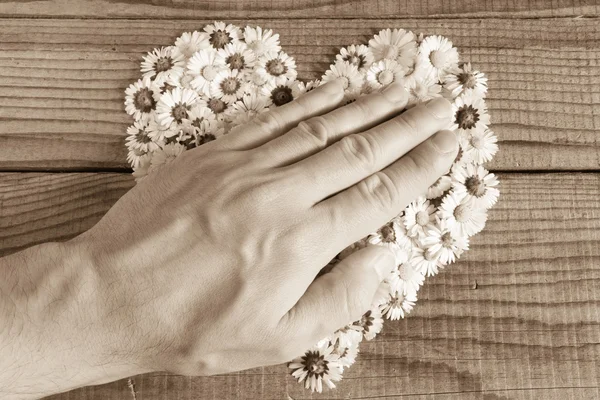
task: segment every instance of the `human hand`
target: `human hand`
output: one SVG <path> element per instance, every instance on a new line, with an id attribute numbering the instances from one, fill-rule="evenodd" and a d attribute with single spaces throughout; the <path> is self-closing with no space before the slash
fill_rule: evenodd
<path id="1" fill-rule="evenodd" d="M 340 83 L 332 81 L 293 102 L 263 114 L 251 123 L 234 128 L 227 136 L 188 151 L 143 180 L 121 198 L 93 228 L 68 242 L 90 257 L 96 281 L 92 316 L 84 317 L 95 332 L 95 343 L 117 363 L 139 365 L 143 371 L 161 370 L 190 375 L 210 375 L 289 361 L 320 339 L 361 316 L 369 307 L 380 283 L 396 265 L 394 255 L 383 246 L 369 246 L 340 261 L 331 272 L 314 279 L 318 272 L 341 250 L 387 223 L 448 170 L 458 151 L 454 133 L 445 130 L 451 122 L 451 104 L 440 98 L 397 115 L 406 106 L 407 94 L 400 86 L 391 86 L 382 93 L 373 93 L 341 108 L 343 93 Z"/>

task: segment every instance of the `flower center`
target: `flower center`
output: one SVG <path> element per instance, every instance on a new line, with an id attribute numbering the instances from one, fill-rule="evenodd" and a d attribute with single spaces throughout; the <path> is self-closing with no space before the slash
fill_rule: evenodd
<path id="1" fill-rule="evenodd" d="M 226 61 L 230 66 L 231 69 L 236 69 L 240 70 L 244 67 L 245 63 L 244 57 L 240 54 L 239 53 L 235 53 L 230 56 L 226 59 Z"/>
<path id="2" fill-rule="evenodd" d="M 476 109 L 471 105 L 465 105 L 458 109 L 455 116 L 456 118 L 456 122 L 461 129 L 470 129 L 476 126 L 476 125 L 479 120 L 479 115 Z"/>
<path id="3" fill-rule="evenodd" d="M 145 131 L 145 130 L 140 129 L 136 135 L 136 140 L 137 142 L 145 144 L 151 142 L 151 140 L 150 138 Z"/>
<path id="4" fill-rule="evenodd" d="M 170 57 L 160 57 L 155 63 L 154 68 L 156 72 L 162 72 L 167 71 L 171 69 L 173 65 L 172 60 Z"/>
<path id="5" fill-rule="evenodd" d="M 201 145 L 214 140 L 216 139 L 216 136 L 212 134 L 208 133 L 206 134 L 205 134 L 198 136 L 197 140 L 197 144 L 200 145 Z"/>
<path id="6" fill-rule="evenodd" d="M 465 186 L 469 194 L 476 197 L 482 197 L 485 193 L 485 185 L 483 181 L 476 176 L 472 176 L 467 178 L 465 182 Z"/>
<path id="7" fill-rule="evenodd" d="M 382 227 L 381 230 L 382 241 L 387 242 L 394 242 L 396 241 L 396 237 L 395 232 L 393 226 L 389 223 Z"/>
<path id="8" fill-rule="evenodd" d="M 429 222 L 429 213 L 423 209 L 416 214 L 416 223 L 421 226 L 426 226 Z"/>
<path id="9" fill-rule="evenodd" d="M 476 82 L 476 78 L 473 73 L 467 72 L 463 72 L 457 76 L 458 80 L 463 86 L 465 88 L 469 89 L 473 89 L 475 86 Z"/>
<path id="10" fill-rule="evenodd" d="M 374 318 L 371 315 L 371 309 L 364 314 L 363 315 L 360 320 L 360 324 L 363 328 L 364 330 L 368 332 L 369 328 L 369 327 L 373 325 Z"/>
<path id="11" fill-rule="evenodd" d="M 454 240 L 450 232 L 445 232 L 447 233 L 442 234 L 440 238 L 440 241 L 443 247 L 447 248 L 451 248 L 453 246 L 454 242 Z"/>
<path id="12" fill-rule="evenodd" d="M 356 54 L 351 54 L 353 55 L 348 55 L 345 59 L 345 61 L 347 61 L 351 64 L 356 66 L 356 67 L 360 69 L 365 64 L 365 60 L 364 56 Z"/>
<path id="13" fill-rule="evenodd" d="M 287 71 L 287 66 L 279 59 L 275 59 L 268 61 L 266 65 L 266 69 L 269 73 L 270 74 L 274 76 L 278 76 L 286 73 Z"/>
<path id="14" fill-rule="evenodd" d="M 431 251 L 427 250 L 426 250 L 423 255 L 424 259 L 428 261 L 433 261 L 435 260 L 435 256 Z"/>
<path id="15" fill-rule="evenodd" d="M 472 211 L 470 207 L 466 204 L 460 204 L 460 205 L 456 207 L 453 214 L 456 220 L 457 221 L 463 223 L 469 220 L 471 216 Z"/>
<path id="16" fill-rule="evenodd" d="M 190 108 L 189 106 L 188 106 L 184 103 L 178 103 L 172 108 L 171 113 L 172 117 L 179 123 L 181 123 L 184 118 L 185 120 L 188 116 L 188 112 Z"/>
<path id="17" fill-rule="evenodd" d="M 481 137 L 477 136 L 472 136 L 469 141 L 472 147 L 476 149 L 481 149 L 483 146 L 483 141 Z"/>
<path id="18" fill-rule="evenodd" d="M 206 65 L 202 70 L 202 75 L 204 79 L 208 81 L 212 81 L 216 76 L 218 72 L 216 68 L 215 67 L 211 65 Z"/>
<path id="19" fill-rule="evenodd" d="M 394 78 L 392 71 L 388 70 L 384 70 L 380 72 L 379 72 L 377 76 L 377 79 L 379 83 L 385 86 L 393 82 Z"/>
<path id="20" fill-rule="evenodd" d="M 430 57 L 430 61 L 433 66 L 438 69 L 442 69 L 445 65 L 447 61 L 447 53 L 443 51 L 437 50 L 431 52 Z"/>
<path id="21" fill-rule="evenodd" d="M 382 52 L 383 58 L 394 60 L 398 57 L 398 49 L 396 46 L 390 45 L 385 45 Z"/>
<path id="22" fill-rule="evenodd" d="M 280 106 L 289 102 L 293 100 L 292 89 L 286 86 L 277 86 L 271 93 L 271 98 L 273 102 L 276 106 Z"/>
<path id="23" fill-rule="evenodd" d="M 222 89 L 225 94 L 231 95 L 236 93 L 239 88 L 240 88 L 241 84 L 238 79 L 231 77 L 229 77 L 222 81 L 221 86 Z"/>
<path id="24" fill-rule="evenodd" d="M 314 375 L 323 376 L 328 370 L 328 363 L 320 353 L 315 351 L 308 351 L 304 357 L 305 359 L 305 370 L 307 370 L 310 375 Z"/>
<path id="25" fill-rule="evenodd" d="M 402 306 L 402 302 L 404 301 L 405 297 L 404 295 L 398 292 L 396 292 L 396 295 L 391 297 L 390 301 L 390 305 L 395 308 L 401 308 Z"/>
<path id="26" fill-rule="evenodd" d="M 142 88 L 134 94 L 134 104 L 137 109 L 145 113 L 148 113 L 155 108 L 156 103 L 152 95 L 151 91 L 147 88 Z"/>
<path id="27" fill-rule="evenodd" d="M 163 94 L 174 89 L 176 87 L 165 82 L 160 88 L 161 95 L 162 94 Z"/>
<path id="28" fill-rule="evenodd" d="M 207 103 L 208 107 L 216 114 L 222 113 L 226 109 L 226 105 L 222 100 L 214 98 L 211 98 Z"/>
<path id="29" fill-rule="evenodd" d="M 428 87 L 425 85 L 421 83 L 417 82 L 414 89 L 413 90 L 414 93 L 416 98 L 420 99 L 424 99 L 428 94 Z"/>
<path id="30" fill-rule="evenodd" d="M 231 42 L 231 38 L 227 32 L 221 30 L 217 30 L 210 34 L 210 42 L 214 47 L 218 49 L 222 48 L 226 45 Z"/>

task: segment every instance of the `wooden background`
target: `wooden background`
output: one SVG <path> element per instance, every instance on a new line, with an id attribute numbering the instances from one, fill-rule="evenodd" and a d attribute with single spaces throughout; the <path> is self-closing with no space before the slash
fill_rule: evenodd
<path id="1" fill-rule="evenodd" d="M 501 176 L 501 202 L 492 211 L 485 231 L 474 238 L 471 249 L 461 262 L 435 277 L 420 292 L 420 302 L 407 320 L 388 324 L 376 341 L 363 344 L 358 363 L 347 372 L 337 391 L 311 395 L 289 378 L 283 365 L 216 377 L 192 378 L 155 374 L 133 377 L 131 387 L 126 380 L 51 397 L 55 400 L 140 399 L 288 400 L 320 399 L 600 399 L 600 88 L 600 1 L 592 0 L 291 0 L 192 1 L 188 0 L 71 0 L 21 1 L 0 0 L 0 256 L 48 240 L 66 240 L 91 227 L 134 183 L 125 159 L 124 132 L 130 120 L 123 110 L 123 90 L 137 76 L 142 54 L 156 46 L 169 44 L 184 30 L 197 29 L 214 19 L 257 24 L 279 31 L 283 48 L 297 59 L 300 78 L 313 79 L 324 71 L 340 46 L 364 41 L 385 26 L 448 35 L 461 50 L 461 55 L 489 75 L 489 103 L 494 129 L 500 138 L 500 152 L 489 167 Z"/>

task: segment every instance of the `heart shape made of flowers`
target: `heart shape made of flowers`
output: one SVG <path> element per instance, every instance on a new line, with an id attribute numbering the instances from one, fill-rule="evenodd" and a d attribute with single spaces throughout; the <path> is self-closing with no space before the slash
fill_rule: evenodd
<path id="1" fill-rule="evenodd" d="M 435 35 L 425 37 L 403 29 L 383 29 L 365 44 L 343 47 L 320 80 L 305 82 L 297 80 L 296 61 L 281 49 L 278 33 L 259 27 L 240 27 L 215 21 L 198 31 L 183 33 L 172 46 L 158 48 L 145 55 L 141 64 L 142 78 L 126 88 L 125 111 L 135 119 L 127 131 L 128 159 L 137 182 L 170 162 L 185 151 L 216 139 L 228 133 L 232 127 L 245 123 L 261 113 L 289 102 L 328 81 L 341 78 L 345 84 L 345 100 L 350 103 L 360 96 L 383 88 L 394 82 L 402 81 L 409 94 L 408 108 L 442 95 L 453 103 L 454 123 L 452 127 L 460 144 L 459 153 L 450 171 L 431 186 L 426 195 L 412 201 L 404 211 L 378 230 L 345 248 L 324 268 L 325 272 L 353 252 L 370 245 L 388 246 L 397 256 L 398 268 L 383 282 L 370 310 L 360 319 L 326 337 L 288 364 L 291 375 L 311 390 L 321 392 L 324 384 L 331 388 L 342 378 L 343 371 L 354 363 L 362 340 L 371 340 L 382 330 L 383 318 L 395 320 L 405 317 L 414 307 L 419 289 L 426 279 L 457 260 L 469 246 L 469 238 L 482 230 L 487 220 L 487 211 L 497 202 L 499 181 L 483 167 L 498 152 L 497 138 L 489 128 L 490 120 L 486 104 L 487 78 L 467 62 L 459 62 L 459 52 L 447 38 Z"/>

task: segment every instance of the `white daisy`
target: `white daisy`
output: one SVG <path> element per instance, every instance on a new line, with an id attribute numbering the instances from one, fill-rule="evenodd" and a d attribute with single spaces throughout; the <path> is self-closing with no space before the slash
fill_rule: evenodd
<path id="1" fill-rule="evenodd" d="M 426 194 L 427 199 L 433 199 L 441 197 L 444 193 L 451 189 L 452 185 L 452 179 L 447 175 L 443 175 L 432 185 L 428 189 L 427 196 Z"/>
<path id="2" fill-rule="evenodd" d="M 173 55 L 173 46 L 166 47 L 156 48 L 143 57 L 143 61 L 141 65 L 141 70 L 144 78 L 151 78 L 158 79 L 162 77 L 171 75 L 176 76 L 183 74 L 185 66 L 185 58 L 181 55 Z"/>
<path id="3" fill-rule="evenodd" d="M 199 98 L 196 92 L 190 89 L 184 88 L 183 89 L 176 87 L 172 91 L 164 93 L 161 97 L 157 105 L 156 118 L 157 122 L 166 127 L 170 126 L 175 121 L 180 124 L 183 119 L 187 119 L 190 111 L 195 104 L 203 105 L 203 100 Z"/>
<path id="4" fill-rule="evenodd" d="M 168 127 L 166 127 L 159 123 L 153 118 L 148 125 L 148 134 L 153 141 L 157 143 L 164 143 L 166 139 L 173 137 L 177 134 L 176 126 L 173 124 Z"/>
<path id="5" fill-rule="evenodd" d="M 144 119 L 148 120 L 156 108 L 156 104 L 160 96 L 160 88 L 149 78 L 143 78 L 132 84 L 125 90 L 126 97 L 125 100 L 125 108 L 127 113 L 137 120 Z"/>
<path id="6" fill-rule="evenodd" d="M 440 254 L 432 251 L 426 248 L 417 247 L 415 246 L 412 253 L 410 257 L 409 263 L 418 271 L 423 274 L 427 276 L 432 276 L 437 274 L 440 269 L 444 268 L 444 264 L 440 260 Z"/>
<path id="7" fill-rule="evenodd" d="M 407 248 L 408 246 L 407 241 L 409 241 L 401 224 L 401 219 L 396 218 L 391 221 L 382 227 L 376 232 L 369 235 L 367 239 L 367 242 L 372 245 L 381 245 L 386 247 L 392 251 L 396 256 L 396 263 L 397 265 L 405 262 L 408 256 Z"/>
<path id="8" fill-rule="evenodd" d="M 406 81 L 405 86 L 406 89 L 409 94 L 409 98 L 407 107 L 412 107 L 418 104 L 432 99 L 437 97 L 441 97 L 441 86 L 437 83 L 437 79 L 431 73 L 430 75 L 421 77 L 415 77 Z"/>
<path id="9" fill-rule="evenodd" d="M 212 49 L 205 49 L 194 54 L 192 58 L 190 58 L 187 64 L 187 70 L 190 75 L 194 77 L 191 82 L 191 86 L 198 91 L 203 92 L 206 96 L 210 95 L 210 84 L 217 76 L 219 72 L 226 67 L 223 59 L 216 56 L 218 54 Z"/>
<path id="10" fill-rule="evenodd" d="M 213 112 L 217 121 L 223 122 L 226 120 L 227 116 L 230 112 L 231 105 L 225 102 L 221 99 L 214 97 L 207 97 L 206 104 L 209 110 Z"/>
<path id="11" fill-rule="evenodd" d="M 475 131 L 484 131 L 490 123 L 490 119 L 485 102 L 482 98 L 474 96 L 473 93 L 466 93 L 456 98 L 453 104 L 454 123 L 450 129 L 457 130 L 459 134 L 469 134 Z"/>
<path id="12" fill-rule="evenodd" d="M 321 393 L 324 382 L 330 389 L 335 388 L 334 381 L 341 381 L 343 367 L 339 360 L 340 356 L 333 352 L 334 348 L 329 342 L 321 342 L 309 350 L 302 356 L 293 360 L 288 364 L 288 368 L 292 370 L 291 375 L 300 382 L 305 382 L 305 388 Z"/>
<path id="13" fill-rule="evenodd" d="M 263 30 L 259 25 L 255 28 L 248 26 L 244 30 L 244 38 L 247 45 L 254 53 L 257 57 L 268 56 L 275 56 L 281 49 L 279 42 L 279 34 L 273 32 L 272 28 Z"/>
<path id="14" fill-rule="evenodd" d="M 264 85 L 261 90 L 261 95 L 267 97 L 274 106 L 280 106 L 284 104 L 288 103 L 294 100 L 293 93 L 296 82 L 292 80 L 284 80 L 283 82 L 278 84 L 273 81 L 271 81 Z"/>
<path id="15" fill-rule="evenodd" d="M 371 51 L 367 46 L 363 45 L 350 45 L 350 46 L 341 48 L 339 53 L 336 57 L 337 62 L 347 62 L 357 67 L 358 71 L 362 73 L 365 73 L 374 61 L 373 53 Z"/>
<path id="16" fill-rule="evenodd" d="M 331 339 L 332 343 L 340 346 L 341 347 L 350 347 L 356 345 L 361 342 L 363 337 L 362 333 L 354 329 L 350 326 L 346 326 L 342 328 L 335 331 Z"/>
<path id="17" fill-rule="evenodd" d="M 209 39 L 209 34 L 205 32 L 192 31 L 194 32 L 184 32 L 181 36 L 177 38 L 175 42 L 173 51 L 173 55 L 177 56 L 180 55 L 186 60 L 192 57 L 195 53 L 199 51 L 207 48 L 210 46 Z"/>
<path id="18" fill-rule="evenodd" d="M 378 89 L 388 85 L 394 82 L 401 81 L 407 71 L 407 69 L 393 60 L 384 59 L 380 61 L 373 63 L 367 72 L 366 80 L 373 89 Z"/>
<path id="19" fill-rule="evenodd" d="M 243 98 L 233 104 L 228 113 L 228 119 L 231 120 L 234 125 L 239 125 L 247 122 L 253 119 L 259 114 L 269 110 L 270 99 L 266 96 L 254 93 L 243 95 Z"/>
<path id="20" fill-rule="evenodd" d="M 413 308 L 417 300 L 417 296 L 416 291 L 409 290 L 409 291 L 406 295 L 401 292 L 396 292 L 390 293 L 388 300 L 381 308 L 381 313 L 391 320 L 398 320 L 405 317 Z"/>
<path id="21" fill-rule="evenodd" d="M 217 50 L 217 57 L 221 59 L 221 62 L 229 66 L 230 69 L 234 69 L 246 73 L 250 73 L 256 63 L 256 58 L 254 53 L 249 49 L 245 43 L 241 42 L 227 44 L 224 48 Z"/>
<path id="22" fill-rule="evenodd" d="M 212 24 L 209 24 L 204 27 L 204 31 L 209 34 L 209 42 L 214 49 L 219 49 L 224 48 L 227 44 L 232 43 L 239 41 L 241 35 L 241 31 L 238 27 L 231 24 L 226 24 L 220 21 L 216 21 Z"/>
<path id="23" fill-rule="evenodd" d="M 148 171 L 150 172 L 162 167 L 172 162 L 176 158 L 183 153 L 186 147 L 178 143 L 170 143 L 154 151 L 151 161 L 151 163 Z"/>
<path id="24" fill-rule="evenodd" d="M 361 74 L 356 66 L 346 61 L 339 61 L 334 64 L 332 64 L 322 77 L 322 83 L 326 83 L 338 79 L 342 79 L 345 93 L 359 95 L 364 81 L 363 74 Z"/>
<path id="25" fill-rule="evenodd" d="M 288 80 L 294 81 L 297 76 L 296 65 L 294 59 L 282 51 L 274 55 L 266 55 L 259 58 L 256 67 L 256 72 L 260 75 L 267 78 L 268 82 L 272 81 L 276 84 L 283 84 Z"/>
<path id="26" fill-rule="evenodd" d="M 467 154 L 471 157 L 474 162 L 481 164 L 490 161 L 496 153 L 498 151 L 497 138 L 489 128 L 481 131 L 475 130 L 468 133 L 469 134 L 459 135 L 459 141 L 461 146 Z"/>
<path id="27" fill-rule="evenodd" d="M 299 97 L 304 94 L 309 92 L 320 86 L 322 83 L 319 79 L 307 82 L 300 81 L 296 81 L 296 83 L 292 88 L 292 94 L 295 99 Z"/>
<path id="28" fill-rule="evenodd" d="M 458 66 L 459 55 L 457 50 L 447 38 L 435 35 L 424 38 L 419 47 L 419 56 L 424 63 L 430 65 L 438 79 L 443 82 L 446 76 L 450 71 L 455 70 Z"/>
<path id="29" fill-rule="evenodd" d="M 351 367 L 355 362 L 359 351 L 359 346 L 358 344 L 348 347 L 341 347 L 336 343 L 334 346 L 334 353 L 340 356 L 339 361 L 343 368 Z"/>
<path id="30" fill-rule="evenodd" d="M 473 161 L 472 157 L 474 153 L 466 151 L 464 146 L 468 145 L 464 138 L 471 135 L 471 132 L 467 133 L 463 131 L 458 133 L 459 148 L 453 164 L 451 168 L 451 172 L 461 168 L 468 164 L 472 163 Z"/>
<path id="31" fill-rule="evenodd" d="M 409 263 L 405 262 L 398 267 L 397 273 L 393 274 L 393 277 L 390 281 L 390 292 L 399 292 L 403 294 L 406 294 L 412 291 L 417 292 L 424 282 L 425 278 L 424 273 L 413 266 Z"/>
<path id="32" fill-rule="evenodd" d="M 484 209 L 479 208 L 469 201 L 465 192 L 461 194 L 451 191 L 444 199 L 438 212 L 440 217 L 447 220 L 449 229 L 457 236 L 466 236 L 470 237 L 479 232 L 483 229 L 487 220 L 487 214 Z"/>
<path id="33" fill-rule="evenodd" d="M 382 30 L 368 42 L 374 56 L 374 60 L 377 61 L 384 59 L 392 60 L 397 62 L 404 67 L 408 67 L 412 65 L 417 53 L 417 45 L 415 40 L 415 36 L 412 32 L 401 29 L 392 29 L 388 29 Z"/>
<path id="34" fill-rule="evenodd" d="M 134 176 L 136 183 L 140 182 L 147 176 L 149 167 L 151 163 L 152 153 L 147 153 L 139 158 L 138 166 L 134 166 L 132 175 Z"/>
<path id="35" fill-rule="evenodd" d="M 229 104 L 234 103 L 244 95 L 247 87 L 247 83 L 243 73 L 237 70 L 232 70 L 228 68 L 220 71 L 211 83 L 210 92 L 211 97 L 220 99 Z"/>
<path id="36" fill-rule="evenodd" d="M 127 131 L 126 144 L 129 150 L 138 150 L 141 152 L 145 153 L 153 151 L 159 147 L 152 139 L 149 135 L 148 129 L 148 125 L 149 125 L 147 121 L 135 120 L 132 126 L 128 127 Z"/>
<path id="37" fill-rule="evenodd" d="M 133 168 L 135 168 L 139 167 L 144 157 L 148 156 L 148 152 L 135 148 L 133 148 L 128 151 L 127 160 L 132 167 Z"/>
<path id="38" fill-rule="evenodd" d="M 446 77 L 444 84 L 444 88 L 450 92 L 454 98 L 464 93 L 471 91 L 475 96 L 483 98 L 486 96 L 487 90 L 487 82 L 488 80 L 482 72 L 473 70 L 470 63 L 464 63 L 456 69 L 451 71 Z"/>
<path id="39" fill-rule="evenodd" d="M 376 335 L 380 333 L 383 327 L 383 321 L 380 308 L 378 307 L 374 307 L 368 311 L 358 320 L 353 323 L 353 327 L 361 332 L 366 340 L 372 340 Z"/>
<path id="40" fill-rule="evenodd" d="M 409 204 L 405 210 L 404 221 L 408 236 L 413 237 L 422 237 L 426 232 L 435 222 L 435 207 L 423 196 L 421 196 Z"/>
<path id="41" fill-rule="evenodd" d="M 464 251 L 468 250 L 469 244 L 469 240 L 467 237 L 458 235 L 452 232 L 448 226 L 447 221 L 443 219 L 438 219 L 438 223 L 428 230 L 427 236 L 422 239 L 422 243 L 430 253 L 442 263 L 446 265 L 455 262 L 456 259 L 459 258 Z"/>
<path id="42" fill-rule="evenodd" d="M 454 181 L 454 191 L 459 195 L 463 194 L 478 208 L 490 209 L 496 203 L 499 195 L 499 191 L 497 187 L 499 183 L 494 174 L 489 172 L 481 165 L 468 164 L 463 167 L 453 171 L 452 178 Z"/>

